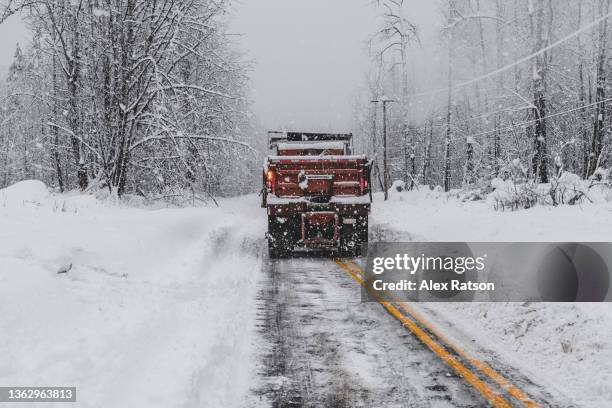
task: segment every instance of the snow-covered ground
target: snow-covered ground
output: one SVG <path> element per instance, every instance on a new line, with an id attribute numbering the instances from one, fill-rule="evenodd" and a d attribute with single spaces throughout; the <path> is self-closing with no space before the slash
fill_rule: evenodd
<path id="1" fill-rule="evenodd" d="M 477 345 L 491 350 L 529 375 L 584 407 L 598 407 L 609 406 L 612 396 L 612 305 L 608 303 L 595 304 L 515 303 L 464 303 L 458 304 L 431 303 L 419 305 L 425 316 L 443 326 L 449 335 L 477 353 Z M 375 234 L 387 239 L 425 241 L 592 242 L 612 242 L 612 203 L 587 204 L 580 206 L 537 206 L 531 209 L 512 212 L 495 212 L 487 202 L 463 202 L 440 193 L 422 189 L 417 192 L 392 193 L 389 202 L 382 202 L 382 196 L 375 197 L 371 223 Z"/>
<path id="2" fill-rule="evenodd" d="M 134 208 L 84 195 L 51 195 L 40 182 L 28 181 L 0 191 L 0 385 L 76 385 L 80 407 L 241 407 L 256 378 L 256 299 L 259 287 L 265 216 L 255 195 L 220 201 L 220 208 L 154 209 Z M 606 304 L 421 304 L 425 316 L 441 325 L 449 335 L 476 354 L 489 351 L 585 407 L 605 407 L 612 398 L 612 305 Z M 392 194 L 389 203 L 376 195 L 370 230 L 376 239 L 444 241 L 612 241 L 612 205 L 607 203 L 535 208 L 513 212 L 497 212 L 484 202 L 462 202 L 439 193 L 423 191 Z"/>
<path id="3" fill-rule="evenodd" d="M 76 386 L 79 407 L 181 407 L 185 406 L 240 407 L 255 374 L 250 372 L 254 331 L 253 313 L 260 267 L 261 236 L 265 229 L 255 195 L 222 202 L 221 208 L 167 209 L 157 210 L 126 208 L 116 204 L 99 202 L 92 196 L 50 195 L 42 183 L 29 180 L 0 191 L 0 363 L 0 384 L 26 386 Z"/>
<path id="4" fill-rule="evenodd" d="M 550 206 L 536 206 L 532 209 L 513 211 L 495 211 L 490 203 L 483 201 L 474 201 L 462 202 L 443 193 L 422 188 L 418 191 L 397 193 L 391 191 L 389 202 L 383 202 L 380 194 L 375 195 L 370 224 L 386 229 L 406 233 L 403 238 L 411 237 L 415 240 L 436 241 L 549 242 L 612 242 L 612 202 L 593 204 Z"/>

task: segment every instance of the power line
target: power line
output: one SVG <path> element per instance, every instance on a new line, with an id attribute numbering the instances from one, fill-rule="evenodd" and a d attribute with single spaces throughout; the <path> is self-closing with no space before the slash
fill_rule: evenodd
<path id="1" fill-rule="evenodd" d="M 596 102 L 568 110 L 545 116 L 539 119 L 536 119 L 520 123 L 502 128 L 484 132 L 468 135 L 474 137 L 482 136 L 492 134 L 498 132 L 502 132 L 511 130 L 516 128 L 530 125 L 542 120 L 548 119 L 563 115 L 584 109 L 608 102 L 612 100 L 612 98 L 608 98 L 601 101 Z"/>
<path id="2" fill-rule="evenodd" d="M 484 112 L 480 113 L 476 116 L 473 116 L 459 120 L 450 122 L 452 127 L 462 124 L 480 119 L 487 118 L 494 115 L 505 112 L 517 111 L 528 106 L 524 104 L 520 104 L 507 107 L 494 111 Z M 441 127 L 446 127 L 449 125 L 445 122 L 441 123 L 438 121 L 435 122 L 431 121 L 430 123 L 426 123 L 422 125 L 414 126 L 410 128 L 415 130 L 426 129 L 432 127 L 436 128 Z"/>
<path id="3" fill-rule="evenodd" d="M 464 87 L 499 74 L 504 72 L 509 69 L 528 61 L 552 49 L 582 33 L 589 30 L 612 16 L 612 11 L 572 33 L 530 55 L 522 58 L 501 68 L 495 70 L 476 78 L 462 82 L 454 86 L 455 89 Z M 446 92 L 448 88 L 441 88 L 436 90 L 426 92 L 409 94 L 408 97 L 414 97 L 432 95 L 437 93 Z"/>

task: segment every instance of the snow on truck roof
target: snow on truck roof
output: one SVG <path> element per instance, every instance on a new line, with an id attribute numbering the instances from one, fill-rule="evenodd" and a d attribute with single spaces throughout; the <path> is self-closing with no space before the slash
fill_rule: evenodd
<path id="1" fill-rule="evenodd" d="M 323 133 L 301 132 L 268 131 L 269 142 L 284 141 L 292 141 L 296 142 L 303 141 L 333 141 L 352 140 L 352 133 Z"/>
<path id="2" fill-rule="evenodd" d="M 366 155 L 311 155 L 309 156 L 268 156 L 266 161 L 290 161 L 294 162 L 305 161 L 335 161 L 358 160 L 366 160 Z"/>
<path id="3" fill-rule="evenodd" d="M 278 150 L 305 150 L 309 149 L 332 150 L 343 150 L 348 142 L 340 141 L 313 141 L 309 142 L 281 142 L 277 143 Z"/>

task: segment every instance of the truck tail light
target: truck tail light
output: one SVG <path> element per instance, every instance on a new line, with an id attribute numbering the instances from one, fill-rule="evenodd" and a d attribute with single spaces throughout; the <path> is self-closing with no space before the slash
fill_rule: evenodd
<path id="1" fill-rule="evenodd" d="M 275 193 L 275 174 L 273 170 L 268 170 L 266 174 L 266 178 L 268 186 L 273 194 Z"/>

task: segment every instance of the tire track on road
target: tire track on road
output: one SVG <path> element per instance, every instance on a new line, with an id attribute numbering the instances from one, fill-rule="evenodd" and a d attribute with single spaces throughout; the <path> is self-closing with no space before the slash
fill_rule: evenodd
<path id="1" fill-rule="evenodd" d="M 439 408 L 452 407 L 475 408 L 484 406 L 485 401 L 459 378 L 453 374 L 415 338 L 408 334 L 373 303 L 362 303 L 359 288 L 346 278 L 345 274 L 327 259 L 294 258 L 264 262 L 268 266 L 267 277 L 263 285 L 259 308 L 260 330 L 267 346 L 262 356 L 261 385 L 254 393 L 262 399 L 260 406 L 285 407 L 390 407 Z"/>

